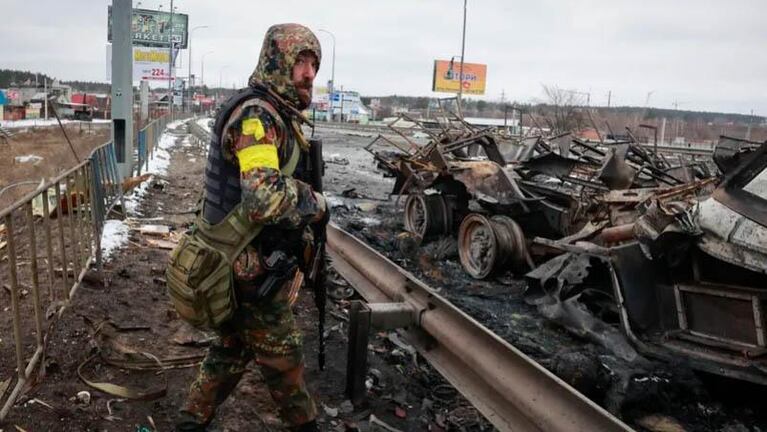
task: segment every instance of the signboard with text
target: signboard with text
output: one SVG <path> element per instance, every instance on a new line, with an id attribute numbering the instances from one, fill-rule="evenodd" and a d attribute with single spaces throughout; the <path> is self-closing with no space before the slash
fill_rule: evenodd
<path id="1" fill-rule="evenodd" d="M 145 80 L 156 81 L 166 81 L 170 79 L 171 75 L 169 71 L 169 50 L 165 48 L 133 47 L 133 81 Z"/>
<path id="2" fill-rule="evenodd" d="M 436 92 L 453 93 L 458 93 L 460 84 L 463 86 L 463 94 L 470 94 L 481 95 L 485 94 L 487 65 L 483 64 L 467 63 L 463 63 L 463 80 L 459 79 L 461 65 L 460 61 L 456 61 L 434 60 L 433 81 L 432 91 Z"/>
<path id="3" fill-rule="evenodd" d="M 133 81 L 139 81 L 143 80 L 152 81 L 167 81 L 172 78 L 169 72 L 169 50 L 165 48 L 133 47 Z M 107 44 L 107 80 L 111 82 L 111 70 L 112 46 Z"/>
<path id="4" fill-rule="evenodd" d="M 170 18 L 170 13 L 166 12 L 143 9 L 133 9 L 131 30 L 133 35 L 133 44 L 137 46 L 169 46 L 171 31 Z M 173 41 L 181 49 L 187 48 L 188 32 L 188 15 L 173 13 L 172 27 Z M 108 6 L 108 41 L 112 42 L 112 7 Z"/>

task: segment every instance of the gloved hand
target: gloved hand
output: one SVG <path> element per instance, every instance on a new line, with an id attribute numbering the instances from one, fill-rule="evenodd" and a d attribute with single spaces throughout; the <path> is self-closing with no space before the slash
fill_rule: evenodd
<path id="1" fill-rule="evenodd" d="M 330 208 L 323 194 L 318 192 L 314 192 L 315 199 L 317 200 L 320 210 L 314 217 L 311 221 L 312 225 L 320 226 L 325 227 L 330 220 Z"/>

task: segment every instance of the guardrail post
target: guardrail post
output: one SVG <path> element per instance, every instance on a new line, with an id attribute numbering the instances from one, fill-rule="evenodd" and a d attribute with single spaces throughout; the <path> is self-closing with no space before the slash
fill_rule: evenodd
<path id="1" fill-rule="evenodd" d="M 371 314 L 370 310 L 364 302 L 356 300 L 351 302 L 349 326 L 349 343 L 347 360 L 346 393 L 349 398 L 355 406 L 364 404 L 366 392 L 365 380 L 367 372 L 367 355 L 370 327 L 370 320 Z"/>

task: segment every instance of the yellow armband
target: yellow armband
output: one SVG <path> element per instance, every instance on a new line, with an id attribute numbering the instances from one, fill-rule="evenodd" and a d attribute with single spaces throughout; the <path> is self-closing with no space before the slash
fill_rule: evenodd
<path id="1" fill-rule="evenodd" d="M 244 135 L 249 135 L 254 136 L 255 140 L 257 141 L 261 139 L 265 136 L 265 132 L 264 127 L 260 119 L 256 118 L 250 118 L 242 121 L 242 129 L 241 133 Z"/>
<path id="2" fill-rule="evenodd" d="M 237 156 L 241 172 L 247 172 L 255 168 L 260 168 L 264 167 L 279 170 L 279 161 L 277 147 L 272 144 L 257 144 L 245 148 L 237 152 Z"/>

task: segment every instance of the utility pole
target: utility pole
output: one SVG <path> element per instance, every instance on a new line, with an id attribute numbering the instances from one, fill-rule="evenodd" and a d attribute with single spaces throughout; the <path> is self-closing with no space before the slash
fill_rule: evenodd
<path id="1" fill-rule="evenodd" d="M 132 64 L 133 60 L 131 23 L 132 19 L 132 0 L 113 0 L 113 14 L 112 75 L 111 91 L 112 99 L 112 134 L 119 174 L 123 178 L 130 177 L 132 173 L 133 135 L 133 101 Z"/>
<path id="2" fill-rule="evenodd" d="M 219 88 L 223 89 L 223 85 L 222 81 L 223 71 L 226 69 L 230 67 L 230 65 L 225 65 L 220 69 L 219 80 Z"/>
<path id="3" fill-rule="evenodd" d="M 332 57 L 331 74 L 331 84 L 329 89 L 329 103 L 330 117 L 330 121 L 333 121 L 334 108 L 333 107 L 335 87 L 335 62 L 336 40 L 334 34 L 329 31 L 322 29 L 320 29 L 317 31 L 329 34 L 333 41 Z"/>
<path id="4" fill-rule="evenodd" d="M 188 91 L 189 95 L 188 96 L 188 102 L 189 106 L 188 109 L 191 110 L 192 100 L 191 102 L 192 96 L 192 92 L 191 94 L 192 88 L 191 74 L 192 68 L 192 37 L 195 30 L 199 29 L 210 28 L 206 24 L 201 26 L 197 26 L 192 29 L 189 33 L 188 46 L 188 78 L 189 82 Z"/>
<path id="5" fill-rule="evenodd" d="M 752 139 L 751 138 L 751 136 L 753 117 L 753 109 L 751 109 L 750 114 L 748 126 L 746 133 L 745 139 L 748 140 Z"/>
<path id="6" fill-rule="evenodd" d="M 168 88 L 168 112 L 171 116 L 172 121 L 173 101 L 173 13 L 174 11 L 173 0 L 171 0 L 170 7 L 169 30 L 169 65 Z"/>
<path id="7" fill-rule="evenodd" d="M 608 98 L 607 107 L 610 108 L 611 106 L 611 90 L 609 90 L 608 93 Z"/>
<path id="8" fill-rule="evenodd" d="M 463 79 L 464 81 L 464 66 L 465 44 L 466 25 L 467 5 L 467 0 L 464 0 L 463 26 L 462 39 L 461 61 L 459 73 L 459 83 L 458 104 L 458 109 L 460 117 L 463 118 L 462 109 Z"/>
<path id="9" fill-rule="evenodd" d="M 200 82 L 200 86 L 204 86 L 204 64 L 205 56 L 214 52 L 215 51 L 209 51 L 205 53 L 204 53 L 201 59 L 201 67 Z"/>

